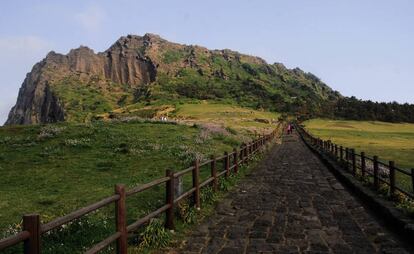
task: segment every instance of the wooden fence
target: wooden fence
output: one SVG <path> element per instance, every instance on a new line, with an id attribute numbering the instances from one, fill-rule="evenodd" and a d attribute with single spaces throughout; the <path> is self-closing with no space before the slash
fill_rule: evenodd
<path id="1" fill-rule="evenodd" d="M 200 189 L 210 184 L 215 192 L 218 188 L 218 179 L 223 176 L 228 178 L 232 172 L 237 174 L 240 166 L 246 163 L 271 140 L 275 138 L 278 128 L 276 128 L 273 132 L 267 135 L 259 136 L 259 138 L 249 143 L 242 145 L 239 150 L 235 148 L 231 153 L 225 152 L 223 156 L 217 158 L 213 157 L 209 160 L 203 162 L 195 161 L 193 166 L 178 172 L 174 172 L 171 170 L 166 170 L 165 177 L 160 178 L 153 181 L 128 190 L 122 183 L 115 186 L 115 193 L 111 196 L 59 218 L 42 225 L 39 214 L 28 214 L 23 216 L 23 230 L 17 234 L 0 240 L 0 251 L 20 243 L 24 241 L 23 253 L 28 254 L 36 254 L 41 253 L 41 239 L 42 235 L 52 230 L 60 227 L 84 216 L 92 212 L 115 203 L 115 210 L 116 232 L 100 242 L 85 252 L 89 254 L 96 253 L 103 250 L 108 247 L 111 243 L 116 242 L 116 253 L 123 254 L 127 254 L 127 241 L 128 233 L 134 232 L 141 226 L 149 222 L 152 218 L 156 217 L 165 212 L 166 217 L 165 222 L 165 227 L 172 230 L 174 229 L 174 207 L 179 201 L 191 196 L 191 197 L 196 208 L 200 208 L 201 203 L 200 196 Z M 126 197 L 132 196 L 159 185 L 165 185 L 165 204 L 154 211 L 128 225 L 126 219 Z M 192 188 L 176 197 L 174 189 L 175 181 L 186 174 L 192 174 Z M 211 177 L 200 183 L 200 167 L 210 165 Z M 217 162 L 222 162 L 223 168 L 218 170 L 217 166 Z"/>
<path id="2" fill-rule="evenodd" d="M 300 134 L 308 144 L 327 154 L 336 160 L 344 164 L 346 169 L 351 172 L 353 176 L 362 178 L 372 184 L 375 190 L 379 190 L 381 183 L 389 187 L 389 193 L 392 197 L 398 192 L 413 200 L 414 198 L 414 168 L 409 171 L 396 167 L 394 160 L 387 163 L 381 162 L 378 156 L 369 157 L 364 152 L 356 153 L 355 149 L 351 148 L 347 148 L 333 143 L 329 140 L 323 140 L 312 135 L 300 126 L 296 126 Z M 405 177 L 406 181 L 405 184 L 401 182 L 401 177 Z M 397 173 L 401 175 L 400 177 L 396 177 Z"/>

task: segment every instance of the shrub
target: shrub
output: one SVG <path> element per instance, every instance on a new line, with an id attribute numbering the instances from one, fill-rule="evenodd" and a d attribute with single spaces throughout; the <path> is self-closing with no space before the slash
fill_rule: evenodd
<path id="1" fill-rule="evenodd" d="M 142 248 L 161 248 L 166 247 L 169 243 L 171 239 L 171 235 L 170 234 L 164 227 L 163 222 L 159 219 L 152 219 L 148 225 L 147 225 L 142 233 L 140 233 L 140 240 L 139 247 Z"/>
<path id="2" fill-rule="evenodd" d="M 411 217 L 414 217 L 414 201 L 408 198 L 409 197 L 404 197 L 404 198 L 400 200 L 401 201 L 397 204 L 397 208 L 398 208 L 402 209 L 404 213 L 405 213 Z"/>
<path id="3" fill-rule="evenodd" d="M 67 146 L 74 147 L 90 147 L 90 139 L 86 138 L 82 138 L 78 139 L 66 139 L 64 144 Z"/>
<path id="4" fill-rule="evenodd" d="M 189 201 L 183 201 L 185 202 L 180 202 L 178 205 L 177 214 L 178 218 L 182 220 L 184 223 L 188 224 L 192 224 L 196 222 L 197 211 L 196 210 L 193 206 L 190 205 Z"/>
<path id="5" fill-rule="evenodd" d="M 48 138 L 51 138 L 56 136 L 60 133 L 65 129 L 65 127 L 61 127 L 52 125 L 46 125 L 41 128 L 40 132 L 37 137 L 40 141 L 41 140 Z"/>
<path id="6" fill-rule="evenodd" d="M 121 143 L 120 145 L 119 143 L 119 146 L 115 148 L 115 153 L 119 153 L 126 154 L 130 152 L 129 145 L 125 143 Z"/>
<path id="7" fill-rule="evenodd" d="M 204 204 L 202 203 L 210 204 L 216 200 L 217 196 L 215 192 L 214 192 L 212 187 L 206 187 L 201 190 L 201 203 Z"/>
<path id="8" fill-rule="evenodd" d="M 230 187 L 230 182 L 227 180 L 223 178 L 220 178 L 219 181 L 219 189 L 222 191 L 228 191 Z"/>
<path id="9" fill-rule="evenodd" d="M 233 135 L 237 135 L 238 133 L 236 130 L 230 127 L 226 127 L 225 130 L 231 134 Z"/>

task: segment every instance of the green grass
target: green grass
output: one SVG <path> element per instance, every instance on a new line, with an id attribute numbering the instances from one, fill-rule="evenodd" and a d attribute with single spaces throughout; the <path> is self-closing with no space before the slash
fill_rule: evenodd
<path id="1" fill-rule="evenodd" d="M 163 176 L 167 168 L 181 169 L 193 159 L 191 153 L 199 153 L 205 155 L 216 153 L 220 154 L 225 150 L 229 150 L 233 147 L 221 142 L 220 138 L 212 138 L 201 145 L 197 145 L 194 141 L 199 133 L 199 129 L 186 126 L 166 124 L 136 123 L 99 123 L 89 125 L 61 124 L 52 126 L 59 132 L 52 137 L 40 138 L 41 126 L 17 127 L 6 127 L 0 129 L 0 142 L 4 145 L 0 147 L 1 172 L 0 187 L 1 198 L 0 207 L 0 225 L 3 227 L 11 222 L 18 222 L 22 214 L 28 212 L 37 212 L 51 219 L 56 216 L 73 210 L 112 193 L 114 184 L 123 183 L 132 186 Z"/>
<path id="2" fill-rule="evenodd" d="M 212 135 L 201 144 L 194 142 L 200 134 L 201 129 L 182 125 L 146 123 L 97 123 L 93 124 L 61 124 L 45 126 L 30 126 L 4 127 L 0 129 L 0 177 L 0 227 L 3 231 L 10 225 L 20 222 L 23 213 L 40 213 L 44 222 L 48 221 L 112 194 L 114 184 L 123 183 L 130 187 L 164 176 L 166 168 L 180 170 L 188 166 L 196 156 L 207 157 L 211 154 L 221 155 L 225 150 L 230 151 L 233 147 L 223 142 L 223 137 Z M 156 206 L 163 200 L 160 188 L 155 188 L 155 192 L 141 197 L 135 215 L 142 214 Z M 235 136 L 226 139 L 234 139 L 233 144 L 240 144 Z"/>
<path id="3" fill-rule="evenodd" d="M 215 123 L 237 129 L 246 129 L 257 130 L 261 129 L 272 128 L 271 122 L 278 119 L 280 114 L 272 112 L 260 111 L 247 108 L 243 108 L 235 105 L 219 103 L 213 103 L 205 101 L 201 101 L 200 103 L 194 104 L 188 104 L 177 105 L 176 111 L 174 112 L 173 116 L 177 118 L 182 118 L 184 119 L 207 123 Z M 262 122 L 259 120 L 265 120 L 269 123 Z"/>
<path id="4" fill-rule="evenodd" d="M 230 126 L 220 125 L 219 130 L 207 128 L 203 124 L 205 119 L 197 119 L 198 124 L 186 122 L 182 124 L 162 123 L 139 120 L 127 122 L 114 121 L 85 124 L 64 123 L 48 125 L 20 126 L 10 126 L 0 128 L 0 203 L 0 237 L 14 234 L 20 230 L 22 214 L 40 213 L 43 224 L 47 222 L 113 194 L 114 184 L 123 183 L 129 188 L 165 176 L 165 169 L 181 170 L 192 164 L 195 158 L 206 159 L 212 154 L 219 156 L 251 138 L 252 131 L 233 130 Z M 75 222 L 64 229 L 60 228 L 45 236 L 43 246 L 46 253 L 75 253 L 84 251 L 86 247 L 103 239 L 114 232 L 114 214 L 112 205 Z M 164 203 L 165 195 L 163 186 L 159 186 L 127 199 L 128 224 L 159 207 Z M 185 109 L 183 114 L 193 114 L 197 117 L 197 109 L 183 104 Z M 206 180 L 210 171 L 205 167 L 201 168 L 201 178 Z M 191 178 L 191 174 L 184 177 L 184 188 L 189 189 Z M 218 110 L 218 105 L 210 107 L 211 114 L 208 119 L 212 121 L 214 117 L 213 111 Z M 217 167 L 224 167 L 219 162 Z M 13 248 L 10 253 L 17 250 Z"/>
<path id="5" fill-rule="evenodd" d="M 306 129 L 316 136 L 326 140 L 330 140 L 335 143 L 342 146 L 356 149 L 357 154 L 363 151 L 371 158 L 376 154 L 383 163 L 390 161 L 395 161 L 397 167 L 409 172 L 409 168 L 414 168 L 414 124 L 402 123 L 391 123 L 367 121 L 346 121 L 319 119 L 314 119 L 305 122 Z M 396 181 L 398 185 L 406 190 L 413 191 L 410 177 L 398 172 Z"/>
<path id="6" fill-rule="evenodd" d="M 414 124 L 409 124 L 403 123 L 399 124 L 382 122 L 360 121 L 340 121 L 319 119 L 315 119 L 305 122 L 306 128 L 312 133 L 324 139 L 329 139 L 338 144 L 348 147 L 352 147 L 359 151 L 364 151 L 371 156 L 375 155 L 379 156 L 381 160 L 385 161 L 394 160 L 400 168 L 414 168 Z"/>
<path id="7" fill-rule="evenodd" d="M 167 116 L 169 120 L 176 120 L 182 123 L 189 124 L 210 124 L 221 126 L 228 127 L 245 134 L 254 134 L 255 130 L 258 133 L 271 131 L 274 126 L 274 122 L 278 120 L 280 114 L 276 112 L 262 111 L 244 107 L 227 102 L 219 101 L 193 100 L 184 99 L 173 102 L 169 101 L 156 101 L 148 105 L 139 103 L 115 110 L 111 114 L 118 118 L 133 116 L 144 118 L 149 118 L 158 119 L 162 116 Z M 100 115 L 104 119 L 108 119 L 109 113 Z"/>

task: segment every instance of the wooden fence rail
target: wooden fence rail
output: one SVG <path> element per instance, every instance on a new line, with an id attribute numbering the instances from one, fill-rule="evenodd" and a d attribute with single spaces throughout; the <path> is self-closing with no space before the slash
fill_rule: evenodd
<path id="1" fill-rule="evenodd" d="M 45 224 L 41 224 L 39 214 L 29 214 L 23 216 L 23 230 L 17 234 L 0 240 L 0 251 L 20 243 L 24 243 L 23 253 L 28 254 L 37 254 L 41 253 L 41 236 L 47 232 L 80 218 L 85 215 L 104 207 L 115 204 L 115 212 L 116 232 L 95 245 L 85 252 L 89 254 L 97 253 L 103 250 L 116 241 L 116 253 L 121 254 L 127 254 L 127 243 L 128 233 L 134 232 L 141 226 L 147 223 L 153 218 L 165 212 L 165 227 L 170 230 L 174 230 L 174 207 L 180 201 L 191 196 L 194 204 L 197 209 L 201 207 L 200 189 L 206 186 L 211 185 L 214 191 L 218 191 L 218 179 L 224 175 L 226 178 L 230 176 L 231 172 L 237 173 L 240 166 L 247 163 L 249 159 L 264 147 L 268 143 L 275 138 L 280 125 L 274 131 L 267 135 L 263 135 L 251 142 L 242 145 L 239 150 L 235 148 L 231 153 L 225 152 L 223 156 L 217 158 L 215 157 L 201 163 L 196 159 L 192 166 L 178 172 L 174 172 L 170 169 L 166 170 L 165 177 L 160 178 L 148 183 L 140 185 L 127 191 L 125 186 L 121 184 L 115 185 L 115 193 L 111 196 L 59 218 Z M 127 226 L 126 217 L 126 197 L 137 194 L 156 186 L 165 185 L 165 203 L 163 206 L 141 218 Z M 188 190 L 175 198 L 174 183 L 178 178 L 190 173 L 192 174 L 192 187 Z M 205 165 L 210 165 L 211 177 L 200 183 L 200 167 Z M 218 162 L 223 162 L 223 169 L 217 169 Z"/>
<path id="2" fill-rule="evenodd" d="M 313 136 L 302 127 L 300 126 L 296 126 L 299 133 L 307 143 L 315 147 L 319 150 L 337 160 L 345 165 L 346 170 L 350 171 L 354 177 L 362 177 L 366 180 L 371 181 L 375 189 L 379 191 L 381 183 L 389 187 L 389 194 L 392 196 L 398 192 L 413 200 L 414 198 L 414 168 L 409 171 L 396 167 L 394 161 L 390 161 L 387 163 L 380 161 L 378 156 L 368 157 L 363 151 L 359 154 L 352 148 L 345 148 L 345 156 L 344 153 L 344 148 L 339 145 L 339 155 L 330 148 L 331 141 L 325 141 Z M 407 180 L 409 183 L 404 186 L 401 183 L 401 178 L 396 178 L 396 173 L 407 176 Z M 337 143 L 332 145 L 338 147 Z M 411 185 L 408 189 L 408 185 Z"/>

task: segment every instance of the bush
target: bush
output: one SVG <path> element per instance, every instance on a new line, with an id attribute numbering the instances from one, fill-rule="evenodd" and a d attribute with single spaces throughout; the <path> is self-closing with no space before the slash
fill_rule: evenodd
<path id="1" fill-rule="evenodd" d="M 225 128 L 227 132 L 231 133 L 233 135 L 237 135 L 238 133 L 236 130 L 230 127 L 227 127 Z"/>
<path id="2" fill-rule="evenodd" d="M 171 235 L 164 227 L 164 226 L 163 222 L 159 219 L 152 219 L 148 225 L 147 225 L 142 233 L 140 233 L 140 236 L 139 241 L 140 239 L 139 247 L 142 248 L 162 248 L 167 246 L 171 240 Z"/>
<path id="3" fill-rule="evenodd" d="M 90 147 L 90 139 L 86 138 L 82 138 L 78 139 L 66 139 L 64 144 L 67 146 L 74 147 Z"/>
<path id="4" fill-rule="evenodd" d="M 185 202 L 180 202 L 178 205 L 177 214 L 178 218 L 187 224 L 192 224 L 196 222 L 197 211 L 196 210 L 193 206 L 190 205 L 189 201 L 183 201 Z"/>
<path id="5" fill-rule="evenodd" d="M 206 187 L 201 190 L 201 203 L 204 204 L 210 204 L 214 202 L 216 200 L 217 196 L 215 192 L 214 192 L 212 187 Z"/>
<path id="6" fill-rule="evenodd" d="M 122 144 L 119 144 L 119 146 L 115 148 L 115 152 L 118 153 L 126 154 L 130 152 L 130 150 L 128 144 L 124 143 L 120 143 Z"/>

